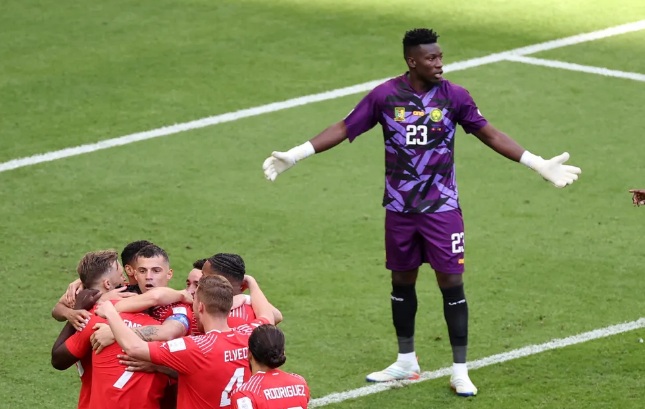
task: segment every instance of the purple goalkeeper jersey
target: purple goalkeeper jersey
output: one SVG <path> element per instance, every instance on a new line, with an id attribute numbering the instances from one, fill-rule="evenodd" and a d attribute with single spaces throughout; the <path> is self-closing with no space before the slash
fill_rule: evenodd
<path id="1" fill-rule="evenodd" d="M 344 120 L 350 142 L 360 135 L 371 129 L 379 122 L 382 126 L 385 145 L 385 188 L 383 206 L 388 210 L 405 213 L 437 213 L 459 208 L 458 193 L 455 175 L 454 152 L 454 140 L 457 124 L 461 125 L 466 133 L 473 133 L 487 124 L 467 90 L 446 80 L 424 93 L 418 93 L 411 87 L 406 74 L 382 83 L 364 97 Z"/>

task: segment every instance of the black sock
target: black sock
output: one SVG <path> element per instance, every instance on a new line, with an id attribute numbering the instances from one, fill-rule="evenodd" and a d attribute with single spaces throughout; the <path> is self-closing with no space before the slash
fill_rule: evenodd
<path id="1" fill-rule="evenodd" d="M 399 353 L 409 353 L 414 352 L 414 341 L 415 319 L 417 308 L 417 299 L 415 285 L 393 285 L 393 289 L 391 295 L 391 301 L 393 322 L 396 332 L 399 348 Z"/>
<path id="2" fill-rule="evenodd" d="M 453 352 L 453 362 L 458 363 L 466 363 L 466 356 L 468 340 L 468 308 L 462 284 L 458 286 L 449 288 L 441 288 L 444 304 L 444 316 L 447 324 L 450 341 Z"/>

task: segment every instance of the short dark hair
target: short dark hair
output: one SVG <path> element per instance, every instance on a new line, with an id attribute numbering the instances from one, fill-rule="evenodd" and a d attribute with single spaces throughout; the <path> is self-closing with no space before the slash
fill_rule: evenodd
<path id="1" fill-rule="evenodd" d="M 227 278 L 231 281 L 232 280 L 240 282 L 244 280 L 245 270 L 245 263 L 241 256 L 236 254 L 224 253 L 218 253 L 208 259 L 213 270 Z"/>
<path id="2" fill-rule="evenodd" d="M 200 259 L 198 260 L 194 261 L 192 265 L 194 269 L 202 270 L 204 265 L 207 260 L 208 259 Z"/>
<path id="3" fill-rule="evenodd" d="M 136 241 L 130 243 L 125 246 L 121 253 L 121 259 L 122 265 L 132 265 L 135 259 L 136 254 L 143 248 L 154 243 L 146 240 L 140 240 Z"/>
<path id="4" fill-rule="evenodd" d="M 259 326 L 253 330 L 248 342 L 249 346 L 249 350 L 257 362 L 267 366 L 272 369 L 280 367 L 286 362 L 286 357 L 284 352 L 285 348 L 285 338 L 283 332 L 276 326 L 268 324 L 264 324 Z"/>
<path id="5" fill-rule="evenodd" d="M 136 254 L 136 259 L 141 258 L 153 258 L 158 256 L 162 256 L 166 262 L 169 262 L 169 257 L 165 250 L 158 246 L 154 244 L 150 244 L 140 249 Z"/>
<path id="6" fill-rule="evenodd" d="M 93 288 L 97 283 L 112 267 L 114 263 L 118 261 L 118 252 L 111 250 L 104 250 L 102 251 L 98 251 L 86 253 L 77 265 L 77 272 L 84 288 Z"/>
<path id="7" fill-rule="evenodd" d="M 407 56 L 410 48 L 416 46 L 424 44 L 432 44 L 436 43 L 439 37 L 437 33 L 432 29 L 420 28 L 416 28 L 406 32 L 403 39 L 403 46 L 404 56 Z"/>

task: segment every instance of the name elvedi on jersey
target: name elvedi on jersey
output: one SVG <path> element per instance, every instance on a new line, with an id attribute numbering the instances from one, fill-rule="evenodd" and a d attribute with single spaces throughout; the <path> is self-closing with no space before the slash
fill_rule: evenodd
<path id="1" fill-rule="evenodd" d="M 285 398 L 300 396 L 306 397 L 305 390 L 305 385 L 288 385 L 290 386 L 279 387 L 267 389 L 266 388 L 263 392 L 267 400 L 271 400 Z"/>
<path id="2" fill-rule="evenodd" d="M 224 362 L 229 362 L 233 361 L 242 360 L 242 359 L 247 360 L 248 358 L 248 347 L 243 347 L 245 348 L 240 348 L 232 350 L 225 350 L 224 353 Z"/>

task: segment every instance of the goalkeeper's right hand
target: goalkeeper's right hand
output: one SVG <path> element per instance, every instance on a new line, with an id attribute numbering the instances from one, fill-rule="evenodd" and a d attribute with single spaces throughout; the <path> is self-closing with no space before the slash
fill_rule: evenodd
<path id="1" fill-rule="evenodd" d="M 299 161 L 315 154 L 315 150 L 313 146 L 309 141 L 305 143 L 295 147 L 286 152 L 280 152 L 274 151 L 263 163 L 263 169 L 265 177 L 270 181 L 274 182 L 278 175 L 289 169 Z"/>

